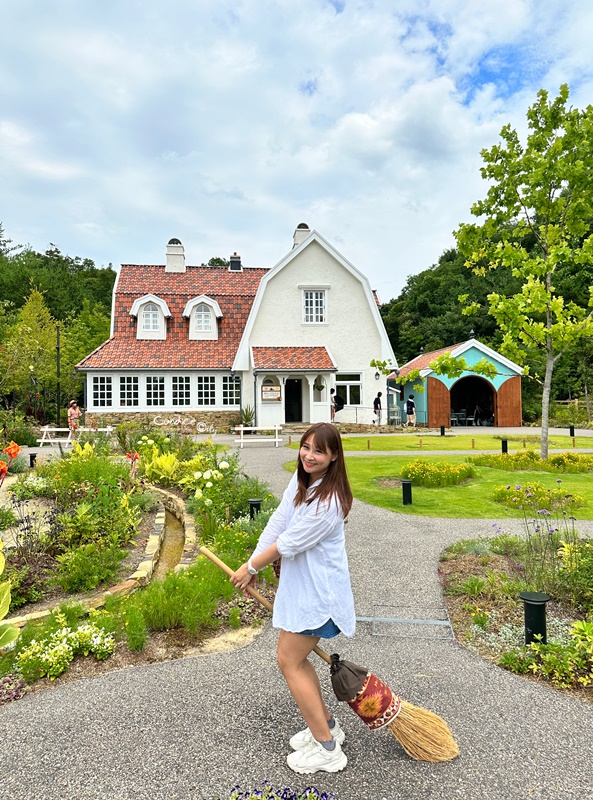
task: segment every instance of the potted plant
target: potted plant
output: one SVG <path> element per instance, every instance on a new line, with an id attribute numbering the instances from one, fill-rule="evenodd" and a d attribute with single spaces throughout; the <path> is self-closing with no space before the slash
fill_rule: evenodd
<path id="1" fill-rule="evenodd" d="M 241 409 L 240 416 L 240 424 L 246 427 L 250 427 L 254 425 L 255 411 L 254 406 L 246 405 Z"/>

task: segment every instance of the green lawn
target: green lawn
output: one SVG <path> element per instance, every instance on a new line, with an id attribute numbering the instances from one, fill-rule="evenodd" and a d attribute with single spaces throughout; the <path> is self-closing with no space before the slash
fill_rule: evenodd
<path id="1" fill-rule="evenodd" d="M 343 450 L 374 450 L 378 451 L 401 450 L 421 451 L 440 450 L 469 450 L 474 449 L 472 442 L 477 450 L 490 450 L 501 452 L 501 442 L 503 438 L 507 440 L 509 453 L 524 448 L 524 440 L 526 449 L 540 450 L 540 436 L 506 436 L 476 433 L 440 436 L 438 432 L 427 431 L 422 433 L 363 437 L 354 437 L 342 436 Z M 549 439 L 549 449 L 572 449 L 572 439 L 568 436 L 556 436 Z M 581 437 L 576 439 L 576 448 L 593 448 L 593 438 Z"/>
<path id="2" fill-rule="evenodd" d="M 398 478 L 403 465 L 418 457 L 407 456 L 347 457 L 346 461 L 350 483 L 355 497 L 367 503 L 405 514 L 450 518 L 509 518 L 522 516 L 522 512 L 515 508 L 507 508 L 492 499 L 494 488 L 501 485 L 522 485 L 536 480 L 547 487 L 557 488 L 557 479 L 561 477 L 563 489 L 581 495 L 586 503 L 574 511 L 577 519 L 593 519 L 593 495 L 591 488 L 593 479 L 590 474 L 563 474 L 538 471 L 506 471 L 475 466 L 476 477 L 459 486 L 436 488 L 412 486 L 412 505 L 403 506 L 401 487 L 386 488 L 379 482 L 384 478 Z M 431 460 L 446 460 L 454 463 L 463 462 L 466 457 L 462 455 L 432 456 Z M 284 466 L 293 472 L 297 465 L 294 461 Z"/>
<path id="3" fill-rule="evenodd" d="M 367 437 L 342 435 L 342 442 L 345 451 L 412 451 L 416 452 L 473 450 L 489 450 L 501 453 L 501 439 L 506 439 L 508 443 L 508 451 L 513 452 L 524 448 L 540 451 L 540 437 L 535 435 L 521 436 L 504 436 L 470 432 L 458 435 L 448 434 L 441 437 L 439 432 L 427 431 L 416 434 L 371 435 Z M 550 437 L 549 449 L 573 450 L 572 438 L 567 435 Z M 576 437 L 576 448 L 593 449 L 593 437 Z M 294 449 L 298 449 L 298 440 L 289 446 Z"/>

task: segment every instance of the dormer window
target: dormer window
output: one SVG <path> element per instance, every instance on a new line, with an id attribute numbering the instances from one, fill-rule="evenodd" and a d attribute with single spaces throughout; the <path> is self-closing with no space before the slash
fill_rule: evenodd
<path id="1" fill-rule="evenodd" d="M 194 311 L 194 329 L 196 333 L 209 332 L 213 329 L 212 311 L 211 307 L 205 304 L 199 304 Z"/>
<path id="2" fill-rule="evenodd" d="M 183 316 L 189 319 L 189 340 L 218 340 L 218 333 L 219 321 L 222 317 L 222 313 L 219 305 L 217 301 L 205 295 L 201 295 L 188 301 L 183 312 Z"/>
<path id="3" fill-rule="evenodd" d="M 167 303 L 163 300 L 154 295 L 146 295 L 135 300 L 130 311 L 130 315 L 137 318 L 137 328 L 136 339 L 166 340 L 166 319 L 171 316 Z"/>
<path id="4" fill-rule="evenodd" d="M 142 310 L 142 331 L 147 332 L 158 331 L 160 327 L 159 310 L 157 306 L 153 303 L 147 303 Z"/>

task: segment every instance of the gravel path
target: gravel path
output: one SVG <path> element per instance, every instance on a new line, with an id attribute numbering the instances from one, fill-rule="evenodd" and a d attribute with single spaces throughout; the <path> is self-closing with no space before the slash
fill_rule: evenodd
<path id="1" fill-rule="evenodd" d="M 347 732 L 345 748 L 349 761 L 346 771 L 334 775 L 296 776 L 285 764 L 289 738 L 301 723 L 274 661 L 275 633 L 270 626 L 250 645 L 235 651 L 128 669 L 30 696 L 0 708 L 0 797 L 12 800 L 197 800 L 227 797 L 232 786 L 255 787 L 265 779 L 274 785 L 301 789 L 312 784 L 335 795 L 338 800 L 578 800 L 593 800 L 593 706 L 500 670 L 451 640 L 403 638 L 394 624 L 374 632 L 370 622 L 360 622 L 354 640 L 334 639 L 330 646 L 351 660 L 366 665 L 406 699 L 445 716 L 459 742 L 461 757 L 448 764 L 432 765 L 411 761 L 388 731 L 370 732 L 347 707 L 333 703 Z M 489 534 L 493 521 L 420 518 L 403 515 L 355 502 L 346 532 L 358 616 L 371 616 L 379 605 L 391 617 L 407 616 L 410 607 L 419 612 L 443 605 L 436 572 L 440 550 L 459 538 Z M 291 477 L 281 466 L 295 454 L 261 443 L 240 451 L 246 472 L 268 481 L 278 494 Z M 326 666 L 319 661 L 320 678 L 331 696 Z"/>

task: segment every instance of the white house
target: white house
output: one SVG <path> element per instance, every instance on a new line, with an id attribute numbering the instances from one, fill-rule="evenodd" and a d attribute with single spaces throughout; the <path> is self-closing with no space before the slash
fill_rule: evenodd
<path id="1" fill-rule="evenodd" d="M 254 407 L 256 425 L 330 421 L 330 388 L 343 397 L 346 407 L 337 415 L 337 421 L 371 423 L 373 400 L 381 386 L 376 369 L 368 366 L 373 358 L 397 364 L 379 312 L 377 300 L 366 278 L 318 233 L 301 223 L 295 231 L 292 249 L 272 269 L 245 267 L 234 253 L 228 267 L 186 266 L 183 244 L 175 238 L 168 243 L 165 266 L 122 265 L 114 290 L 111 338 L 78 364 L 77 369 L 86 373 L 86 406 L 93 418 L 114 422 L 135 417 L 183 418 L 217 426 L 235 419 L 242 408 Z"/>

